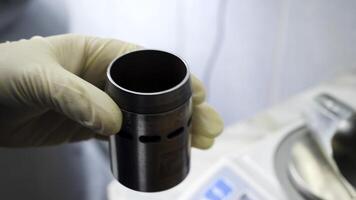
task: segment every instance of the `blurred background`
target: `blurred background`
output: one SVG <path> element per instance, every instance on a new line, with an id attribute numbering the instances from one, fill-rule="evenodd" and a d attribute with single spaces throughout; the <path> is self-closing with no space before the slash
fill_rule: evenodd
<path id="1" fill-rule="evenodd" d="M 355 69 L 356 65 L 356 1 L 348 0 L 333 1 L 327 0 L 184 0 L 53 0 L 0 0 L 0 41 L 16 40 L 37 35 L 47 36 L 56 34 L 73 33 L 115 38 L 141 45 L 147 48 L 167 50 L 180 56 L 187 62 L 192 72 L 205 83 L 208 93 L 208 100 L 221 114 L 227 126 L 252 116 L 258 112 L 281 102 L 292 95 L 319 83 Z M 85 191 L 91 193 L 80 197 L 84 199 L 101 199 L 102 195 L 89 188 L 96 188 L 105 193 L 105 186 L 112 178 L 108 169 L 108 160 L 97 160 L 108 154 L 104 150 L 101 155 L 93 146 L 93 141 L 79 143 L 81 147 L 72 145 L 22 151 L 1 150 L 1 155 L 4 162 L 0 164 L 1 168 L 8 167 L 3 173 L 12 174 L 8 180 L 14 184 L 18 180 L 33 183 L 33 178 L 22 178 L 37 170 L 36 180 L 42 183 L 36 188 L 46 189 L 50 198 L 58 186 L 72 188 L 68 182 L 76 186 L 81 182 L 74 175 L 80 176 L 84 181 L 83 190 L 79 189 L 70 198 L 63 193 L 59 193 L 58 199 L 79 199 L 78 195 Z M 104 163 L 105 167 L 94 165 L 77 166 L 79 156 L 88 157 L 81 163 Z M 60 173 L 56 174 L 58 169 L 68 169 L 66 181 Z M 30 189 L 25 184 L 22 189 L 11 187 L 15 194 L 17 190 L 25 191 Z M 64 149 L 70 149 L 59 158 L 52 158 Z M 76 158 L 65 160 L 72 151 L 76 152 Z M 0 182 L 1 188 L 5 188 L 9 182 Z M 36 166 L 47 166 L 46 171 Z M 56 180 L 56 183 L 46 182 L 46 180 Z M 54 159 L 63 159 L 58 164 Z M 7 154 L 9 161 L 4 161 Z"/>

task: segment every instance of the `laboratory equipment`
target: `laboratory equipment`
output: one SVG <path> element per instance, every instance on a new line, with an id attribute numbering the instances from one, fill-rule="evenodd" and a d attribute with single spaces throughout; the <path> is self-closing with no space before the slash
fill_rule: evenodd
<path id="1" fill-rule="evenodd" d="M 139 50 L 124 55 L 114 60 L 108 68 L 108 82 L 106 91 L 119 106 L 123 114 L 123 123 L 120 132 L 116 135 L 110 137 L 111 168 L 116 179 L 125 186 L 136 191 L 155 192 L 168 189 L 180 183 L 188 174 L 190 165 L 190 146 L 189 132 L 191 120 L 191 93 L 190 74 L 186 65 L 181 59 L 171 53 L 155 50 Z"/>
<path id="2" fill-rule="evenodd" d="M 354 120 L 354 112 L 352 108 L 336 98 L 326 94 L 316 95 L 312 104 L 307 107 L 306 118 L 292 124 L 275 134 L 255 144 L 239 155 L 231 155 L 222 159 L 202 178 L 182 196 L 180 200 L 190 200 L 194 199 L 205 200 L 288 200 L 332 200 L 337 199 L 350 200 L 355 199 L 355 191 L 353 186 L 356 181 L 354 163 L 355 158 L 353 149 L 355 145 L 353 131 L 356 124 Z"/>

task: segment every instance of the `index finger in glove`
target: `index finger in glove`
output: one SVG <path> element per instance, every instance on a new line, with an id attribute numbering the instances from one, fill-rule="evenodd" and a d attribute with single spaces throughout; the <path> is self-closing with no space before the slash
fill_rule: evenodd
<path id="1" fill-rule="evenodd" d="M 59 63 L 67 70 L 79 76 L 90 83 L 102 89 L 103 89 L 105 85 L 106 71 L 108 66 L 116 57 L 141 48 L 137 45 L 114 39 L 110 39 L 88 36 L 68 34 L 69 35 L 64 35 L 54 36 L 46 38 L 52 46 Z"/>

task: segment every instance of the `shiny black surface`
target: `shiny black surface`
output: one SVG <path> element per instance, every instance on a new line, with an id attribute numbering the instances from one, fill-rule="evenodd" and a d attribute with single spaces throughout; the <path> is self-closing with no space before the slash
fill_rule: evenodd
<path id="1" fill-rule="evenodd" d="M 110 145 L 112 161 L 112 170 L 115 177 L 124 185 L 134 190 L 140 191 L 153 192 L 168 189 L 178 184 L 185 178 L 189 171 L 190 161 L 190 149 L 188 120 L 191 112 L 190 103 L 188 103 L 170 112 L 166 113 L 151 115 L 141 115 L 123 111 L 124 121 L 123 128 L 117 135 L 110 138 Z M 170 133 L 175 133 L 177 130 L 181 132 L 170 137 Z M 144 140 L 140 139 L 144 136 Z"/>
<path id="2" fill-rule="evenodd" d="M 178 57 L 165 52 L 153 50 L 142 50 L 124 55 L 114 61 L 108 70 L 107 92 L 121 108 L 123 115 L 123 123 L 122 128 L 118 134 L 110 137 L 111 168 L 116 179 L 125 186 L 136 191 L 155 192 L 168 189 L 180 183 L 188 175 L 190 164 L 190 124 L 192 111 L 191 106 L 191 85 L 188 71 L 184 63 Z"/>
<path id="3" fill-rule="evenodd" d="M 112 63 L 108 70 L 108 74 L 109 84 L 107 84 L 106 89 L 107 93 L 111 96 L 122 109 L 132 112 L 144 114 L 148 114 L 165 112 L 174 109 L 188 101 L 191 95 L 191 87 L 189 77 L 189 73 L 183 61 L 176 56 L 166 52 L 155 50 L 140 50 L 124 55 Z"/>

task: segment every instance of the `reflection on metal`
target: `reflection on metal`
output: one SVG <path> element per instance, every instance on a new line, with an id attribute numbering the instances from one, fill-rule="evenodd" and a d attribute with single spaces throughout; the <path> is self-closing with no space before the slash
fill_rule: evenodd
<path id="1" fill-rule="evenodd" d="M 350 188 L 350 192 L 356 185 L 356 113 L 354 109 L 340 100 L 328 94 L 320 94 L 315 99 L 315 106 L 313 110 L 315 114 L 314 120 L 310 120 L 310 125 L 313 135 L 330 164 L 334 167 L 335 171 L 339 172 L 346 187 Z M 313 123 L 318 125 L 313 127 Z"/>
<path id="2" fill-rule="evenodd" d="M 339 170 L 346 180 L 354 187 L 356 186 L 356 113 L 354 109 L 332 96 L 326 94 L 322 94 L 316 98 L 319 104 L 323 105 L 323 108 L 328 111 L 335 121 L 335 128 L 329 145 L 331 146 L 332 150 L 332 161 L 336 164 L 337 170 Z"/>
<path id="3" fill-rule="evenodd" d="M 327 94 L 321 94 L 316 97 L 313 105 L 306 114 L 308 127 L 302 127 L 288 134 L 280 144 L 275 155 L 275 167 L 278 179 L 290 198 L 298 200 L 306 199 L 315 200 L 331 200 L 340 199 L 345 200 L 356 199 L 355 191 L 356 181 L 356 113 L 352 108 L 336 98 Z"/>
<path id="4" fill-rule="evenodd" d="M 294 200 L 302 200 L 306 199 L 311 200 L 328 200 L 341 199 L 346 200 L 353 199 L 352 194 L 348 187 L 346 187 L 340 175 L 332 167 L 329 163 L 306 127 L 300 127 L 300 128 L 290 133 L 280 144 L 275 154 L 275 167 L 276 173 L 281 185 L 290 198 Z"/>

